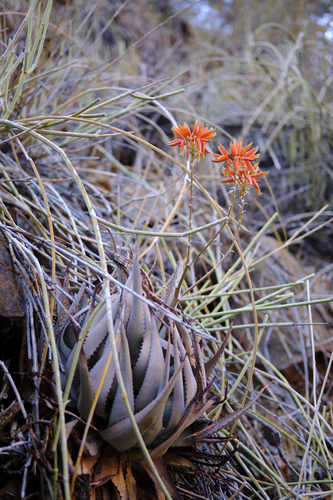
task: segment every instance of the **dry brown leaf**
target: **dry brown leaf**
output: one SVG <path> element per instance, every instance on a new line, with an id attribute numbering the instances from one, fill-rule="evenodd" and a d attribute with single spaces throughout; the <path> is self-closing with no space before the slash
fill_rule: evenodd
<path id="1" fill-rule="evenodd" d="M 25 312 L 23 295 L 18 283 L 18 281 L 14 271 L 11 257 L 8 248 L 7 242 L 4 236 L 0 232 L 0 316 L 8 318 L 19 318 L 23 317 Z"/>
<path id="2" fill-rule="evenodd" d="M 116 488 L 118 493 L 118 498 L 121 500 L 130 500 L 136 498 L 136 483 L 129 463 L 126 456 L 122 458 L 117 455 L 111 456 L 106 454 L 100 461 L 98 469 L 95 474 L 94 483 L 97 487 L 105 484 L 110 480 Z"/>
<path id="3" fill-rule="evenodd" d="M 176 452 L 178 451 L 169 450 L 166 455 L 165 458 L 165 462 L 169 465 L 167 466 L 184 467 L 194 469 L 195 469 L 195 467 L 193 463 L 188 459 L 184 457 L 183 457 Z"/>
<path id="4" fill-rule="evenodd" d="M 137 492 L 136 481 L 133 474 L 131 466 L 127 463 L 125 474 L 126 482 L 128 497 L 129 500 L 137 498 Z"/>
<path id="5" fill-rule="evenodd" d="M 96 456 L 90 456 L 82 457 L 80 465 L 80 474 L 83 475 L 87 475 L 92 476 L 93 470 L 95 466 L 98 459 L 98 458 L 97 454 Z"/>

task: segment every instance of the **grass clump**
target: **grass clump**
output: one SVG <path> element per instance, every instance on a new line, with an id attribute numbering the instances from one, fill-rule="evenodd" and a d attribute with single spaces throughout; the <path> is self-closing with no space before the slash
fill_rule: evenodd
<path id="1" fill-rule="evenodd" d="M 238 46 L 223 30 L 196 28 L 191 4 L 159 11 L 144 2 L 90 5 L 34 0 L 25 3 L 9 1 L 1 13 L 0 128 L 0 256 L 1 318 L 0 497 L 13 498 L 165 498 L 328 498 L 332 490 L 332 295 L 329 284 L 333 269 L 329 254 L 318 250 L 318 234 L 330 243 L 332 215 L 328 197 L 331 184 L 329 59 L 324 41 L 284 24 L 282 13 L 278 24 L 247 25 Z M 236 34 L 239 28 L 232 9 L 221 12 Z M 308 71 L 307 60 L 315 54 L 323 76 Z M 137 415 L 152 403 L 152 410 L 143 419 Z M 220 49 L 222 39 L 229 39 L 225 49 Z M 149 376 L 154 382 L 149 395 Z M 169 146 L 180 146 L 180 154 Z"/>

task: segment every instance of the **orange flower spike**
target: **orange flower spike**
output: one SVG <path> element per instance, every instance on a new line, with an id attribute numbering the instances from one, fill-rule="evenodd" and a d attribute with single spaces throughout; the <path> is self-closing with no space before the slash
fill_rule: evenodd
<path id="1" fill-rule="evenodd" d="M 192 156 L 196 155 L 198 160 L 203 157 L 208 151 L 206 147 L 207 143 L 211 138 L 215 136 L 215 131 L 201 125 L 200 126 L 196 120 L 192 132 L 187 122 L 182 125 L 178 124 L 177 126 L 172 128 L 173 133 L 177 136 L 177 138 L 169 142 L 169 146 L 179 146 L 182 154 L 186 151 L 186 157 L 188 160 L 190 153 Z"/>
<path id="2" fill-rule="evenodd" d="M 230 143 L 230 153 L 221 145 L 219 145 L 220 154 L 214 154 L 215 158 L 214 162 L 226 162 L 226 164 L 223 168 L 223 173 L 225 177 L 222 181 L 222 183 L 227 183 L 232 182 L 239 185 L 242 190 L 245 190 L 248 185 L 253 185 L 258 193 L 260 193 L 259 183 L 256 179 L 267 174 L 269 172 L 259 172 L 259 168 L 258 163 L 252 164 L 259 156 L 257 153 L 257 148 L 252 148 L 252 142 L 244 147 L 243 146 L 242 141 L 237 142 L 236 140 Z"/>

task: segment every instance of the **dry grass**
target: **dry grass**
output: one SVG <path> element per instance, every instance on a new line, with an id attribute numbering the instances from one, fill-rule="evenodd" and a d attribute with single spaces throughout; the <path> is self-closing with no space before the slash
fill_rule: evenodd
<path id="1" fill-rule="evenodd" d="M 81 288 L 91 297 L 104 282 L 120 287 L 116 272 L 118 262 L 130 262 L 135 252 L 162 298 L 178 263 L 186 260 L 189 229 L 189 191 L 184 182 L 186 164 L 167 144 L 173 123 L 198 119 L 216 128 L 216 143 L 227 144 L 234 134 L 260 146 L 263 170 L 270 169 L 261 197 L 250 191 L 240 226 L 241 204 L 221 182 L 219 168 L 206 159 L 200 162 L 194 176 L 190 265 L 180 293 L 183 310 L 177 321 L 190 321 L 199 334 L 202 351 L 207 358 L 215 351 L 233 321 L 233 334 L 216 371 L 211 390 L 224 401 L 211 419 L 237 409 L 267 385 L 264 395 L 235 424 L 220 431 L 220 436 L 237 435 L 238 450 L 233 440 L 202 449 L 201 453 L 233 456 L 217 468 L 202 465 L 195 490 L 203 498 L 329 498 L 333 491 L 332 466 L 332 272 L 332 209 L 330 195 L 332 188 L 332 100 L 330 44 L 312 24 L 302 33 L 296 24 L 287 27 L 283 14 L 262 13 L 258 23 L 277 22 L 274 26 L 247 21 L 243 35 L 236 37 L 243 20 L 227 10 L 223 13 L 234 31 L 229 37 L 221 29 L 206 31 L 188 23 L 194 11 L 186 7 L 179 15 L 146 7 L 146 2 L 100 3 L 23 2 L 7 1 L 0 15 L 1 28 L 0 101 L 0 227 L 19 280 L 24 313 L 8 314 L 1 323 L 1 366 L 3 389 L 0 395 L 0 496 L 11 498 L 70 498 L 70 478 L 76 458 L 65 427 L 71 417 L 63 397 L 57 351 L 57 335 L 66 322 L 81 323 L 82 317 L 75 300 Z M 194 480 L 187 471 L 173 473 L 180 493 L 185 499 Z M 8 285 L 0 281 L 3 296 Z M 61 439 L 56 447 L 57 425 Z"/>

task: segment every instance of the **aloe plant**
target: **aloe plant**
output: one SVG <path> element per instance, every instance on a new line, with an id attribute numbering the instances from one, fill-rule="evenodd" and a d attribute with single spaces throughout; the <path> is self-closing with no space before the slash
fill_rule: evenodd
<path id="1" fill-rule="evenodd" d="M 125 282 L 126 287 L 112 293 L 112 313 L 117 353 L 128 401 L 145 444 L 149 449 L 152 458 L 161 470 L 160 458 L 166 455 L 170 447 L 179 449 L 192 446 L 199 440 L 219 430 L 225 424 L 225 420 L 213 423 L 203 415 L 221 401 L 209 394 L 209 377 L 220 357 L 226 343 L 226 339 L 209 362 L 203 362 L 198 341 L 185 322 L 176 322 L 162 311 L 169 307 L 176 308 L 175 293 L 178 284 L 175 276 L 161 308 L 154 309 L 139 297 L 144 297 L 143 273 L 135 259 Z M 88 316 L 83 326 L 79 339 L 86 332 L 80 354 L 77 340 L 67 327 L 59 336 L 58 349 L 62 365 L 62 377 L 64 389 L 72 372 L 76 356 L 78 361 L 70 393 L 70 400 L 82 418 L 87 421 L 112 349 L 108 330 L 106 304 L 102 301 Z M 138 457 L 139 443 L 117 376 L 115 364 L 110 360 L 96 404 L 94 424 L 103 440 L 111 445 L 120 458 L 123 452 Z M 150 301 L 157 300 L 152 292 L 149 296 Z M 150 474 L 142 456 L 143 467 Z M 82 298 L 77 300 L 78 307 Z M 234 413 L 236 419 L 239 412 Z"/>
<path id="2" fill-rule="evenodd" d="M 199 350 L 195 349 L 190 332 L 183 326 L 167 318 L 157 317 L 146 303 L 139 299 L 137 295 L 143 295 L 143 278 L 138 264 L 135 260 L 126 282 L 126 287 L 134 291 L 137 296 L 125 289 L 112 294 L 112 313 L 119 361 L 130 405 L 147 446 L 154 448 L 175 433 L 178 437 L 177 428 L 200 392 L 201 396 L 200 414 L 214 403 L 210 400 L 206 401 L 204 394 L 206 387 L 206 374 L 202 362 L 197 361 Z M 87 418 L 108 357 L 111 349 L 111 343 L 106 320 L 106 305 L 103 303 L 94 317 L 86 336 L 70 395 L 81 416 Z M 99 431 L 103 439 L 119 451 L 126 451 L 139 445 L 116 377 L 115 365 L 111 361 L 97 403 L 95 413 L 104 422 L 104 428 Z M 63 365 L 63 382 L 67 380 L 74 357 L 76 344 L 63 333 L 59 345 L 59 350 Z M 188 419 L 188 426 L 197 417 L 198 409 Z"/>

